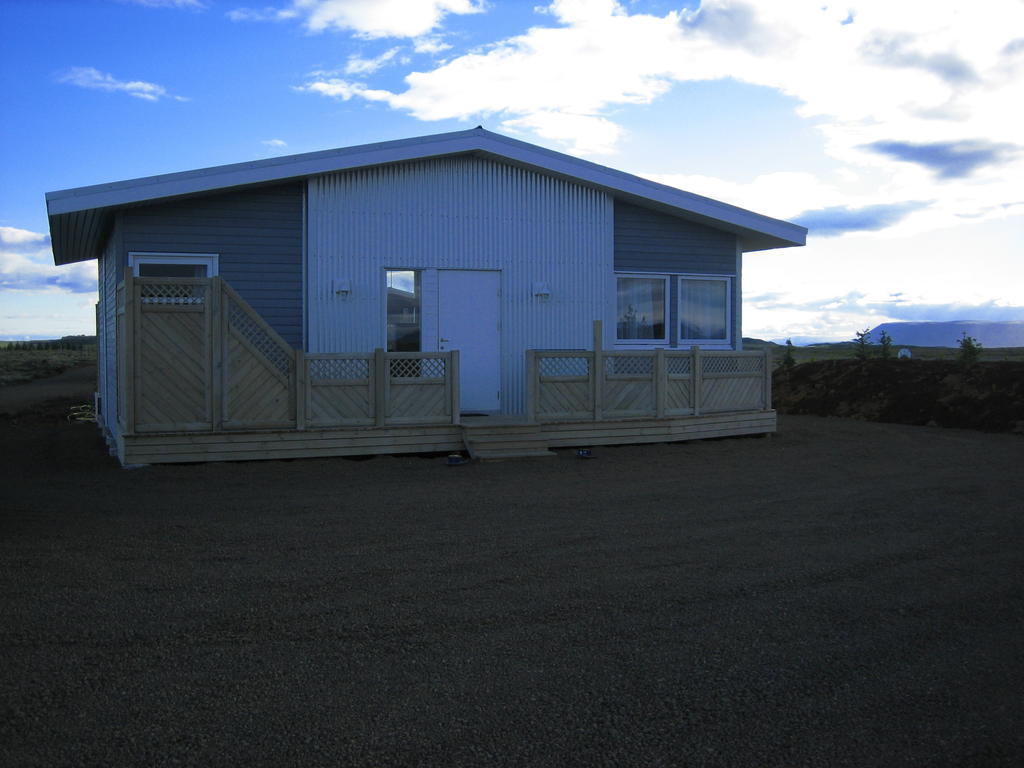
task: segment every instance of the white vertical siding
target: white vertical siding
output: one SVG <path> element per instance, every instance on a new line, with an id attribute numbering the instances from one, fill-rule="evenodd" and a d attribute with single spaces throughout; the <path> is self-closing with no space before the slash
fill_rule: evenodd
<path id="1" fill-rule="evenodd" d="M 502 410 L 507 413 L 521 412 L 524 407 L 524 356 L 528 348 L 590 348 L 593 319 L 604 319 L 607 334 L 614 318 L 613 241 L 613 204 L 609 194 L 486 158 L 460 156 L 324 175 L 308 182 L 308 310 L 309 348 L 311 352 L 368 351 L 384 344 L 384 268 L 501 270 L 502 276 Z M 547 301 L 533 296 L 532 285 L 544 280 L 552 293 Z M 347 280 L 352 289 L 347 298 L 336 296 L 331 285 L 338 280 Z M 424 308 L 425 321 L 436 316 L 436 308 Z"/>
<path id="2" fill-rule="evenodd" d="M 438 351 L 439 344 L 437 340 L 439 333 L 439 310 L 438 303 L 433 301 L 425 301 L 421 309 L 421 351 Z M 424 269 L 421 274 L 421 292 L 423 296 L 437 296 L 439 287 L 438 273 L 436 269 Z"/>

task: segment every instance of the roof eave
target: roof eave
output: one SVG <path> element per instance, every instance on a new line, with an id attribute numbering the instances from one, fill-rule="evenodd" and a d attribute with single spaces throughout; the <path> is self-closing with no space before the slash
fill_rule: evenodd
<path id="1" fill-rule="evenodd" d="M 473 140 L 480 132 L 472 130 L 434 136 L 309 153 L 257 161 L 253 161 L 63 190 L 46 193 L 47 206 L 51 215 L 102 207 L 119 206 L 252 185 L 301 179 L 329 172 L 463 153 L 477 148 Z"/>
<path id="2" fill-rule="evenodd" d="M 737 233 L 743 251 L 751 251 L 804 245 L 807 231 L 803 227 L 766 216 L 512 138 L 477 129 L 248 162 L 57 191 L 45 194 L 57 265 L 93 258 L 102 244 L 85 233 L 98 237 L 102 228 L 88 219 L 107 220 L 112 209 L 241 187 L 300 180 L 326 173 L 469 153 L 490 156 L 609 191 L 613 195 Z M 66 224 L 87 239 L 56 237 Z"/>

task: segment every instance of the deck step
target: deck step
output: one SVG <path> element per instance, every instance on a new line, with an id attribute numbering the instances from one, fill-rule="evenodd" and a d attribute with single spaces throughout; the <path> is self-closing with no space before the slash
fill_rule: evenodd
<path id="1" fill-rule="evenodd" d="M 547 441 L 536 424 L 508 423 L 493 422 L 463 425 L 462 431 L 464 443 L 471 458 L 481 460 L 549 456 L 556 455 L 548 449 Z"/>
<path id="2" fill-rule="evenodd" d="M 545 448 L 537 449 L 520 449 L 501 450 L 499 449 L 477 449 L 473 458 L 483 461 L 516 458 L 551 457 L 556 456 L 557 454 Z"/>

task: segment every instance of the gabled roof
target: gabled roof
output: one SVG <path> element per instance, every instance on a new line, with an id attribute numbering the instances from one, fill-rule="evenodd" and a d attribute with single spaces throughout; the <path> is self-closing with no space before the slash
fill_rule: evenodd
<path id="1" fill-rule="evenodd" d="M 274 158 L 64 190 L 47 193 L 46 198 L 55 264 L 63 264 L 95 258 L 103 247 L 113 213 L 122 208 L 248 186 L 298 180 L 325 173 L 462 154 L 489 157 L 607 191 L 618 199 L 735 233 L 744 251 L 804 245 L 807 230 L 800 226 L 657 183 L 607 167 L 477 128 L 468 130 Z"/>

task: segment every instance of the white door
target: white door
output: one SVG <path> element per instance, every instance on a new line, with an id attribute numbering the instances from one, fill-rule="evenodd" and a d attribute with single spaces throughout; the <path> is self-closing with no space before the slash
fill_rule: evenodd
<path id="1" fill-rule="evenodd" d="M 440 270 L 438 276 L 438 351 L 458 349 L 460 354 L 460 402 L 462 411 L 497 411 L 500 407 L 500 298 L 500 271 Z"/>

